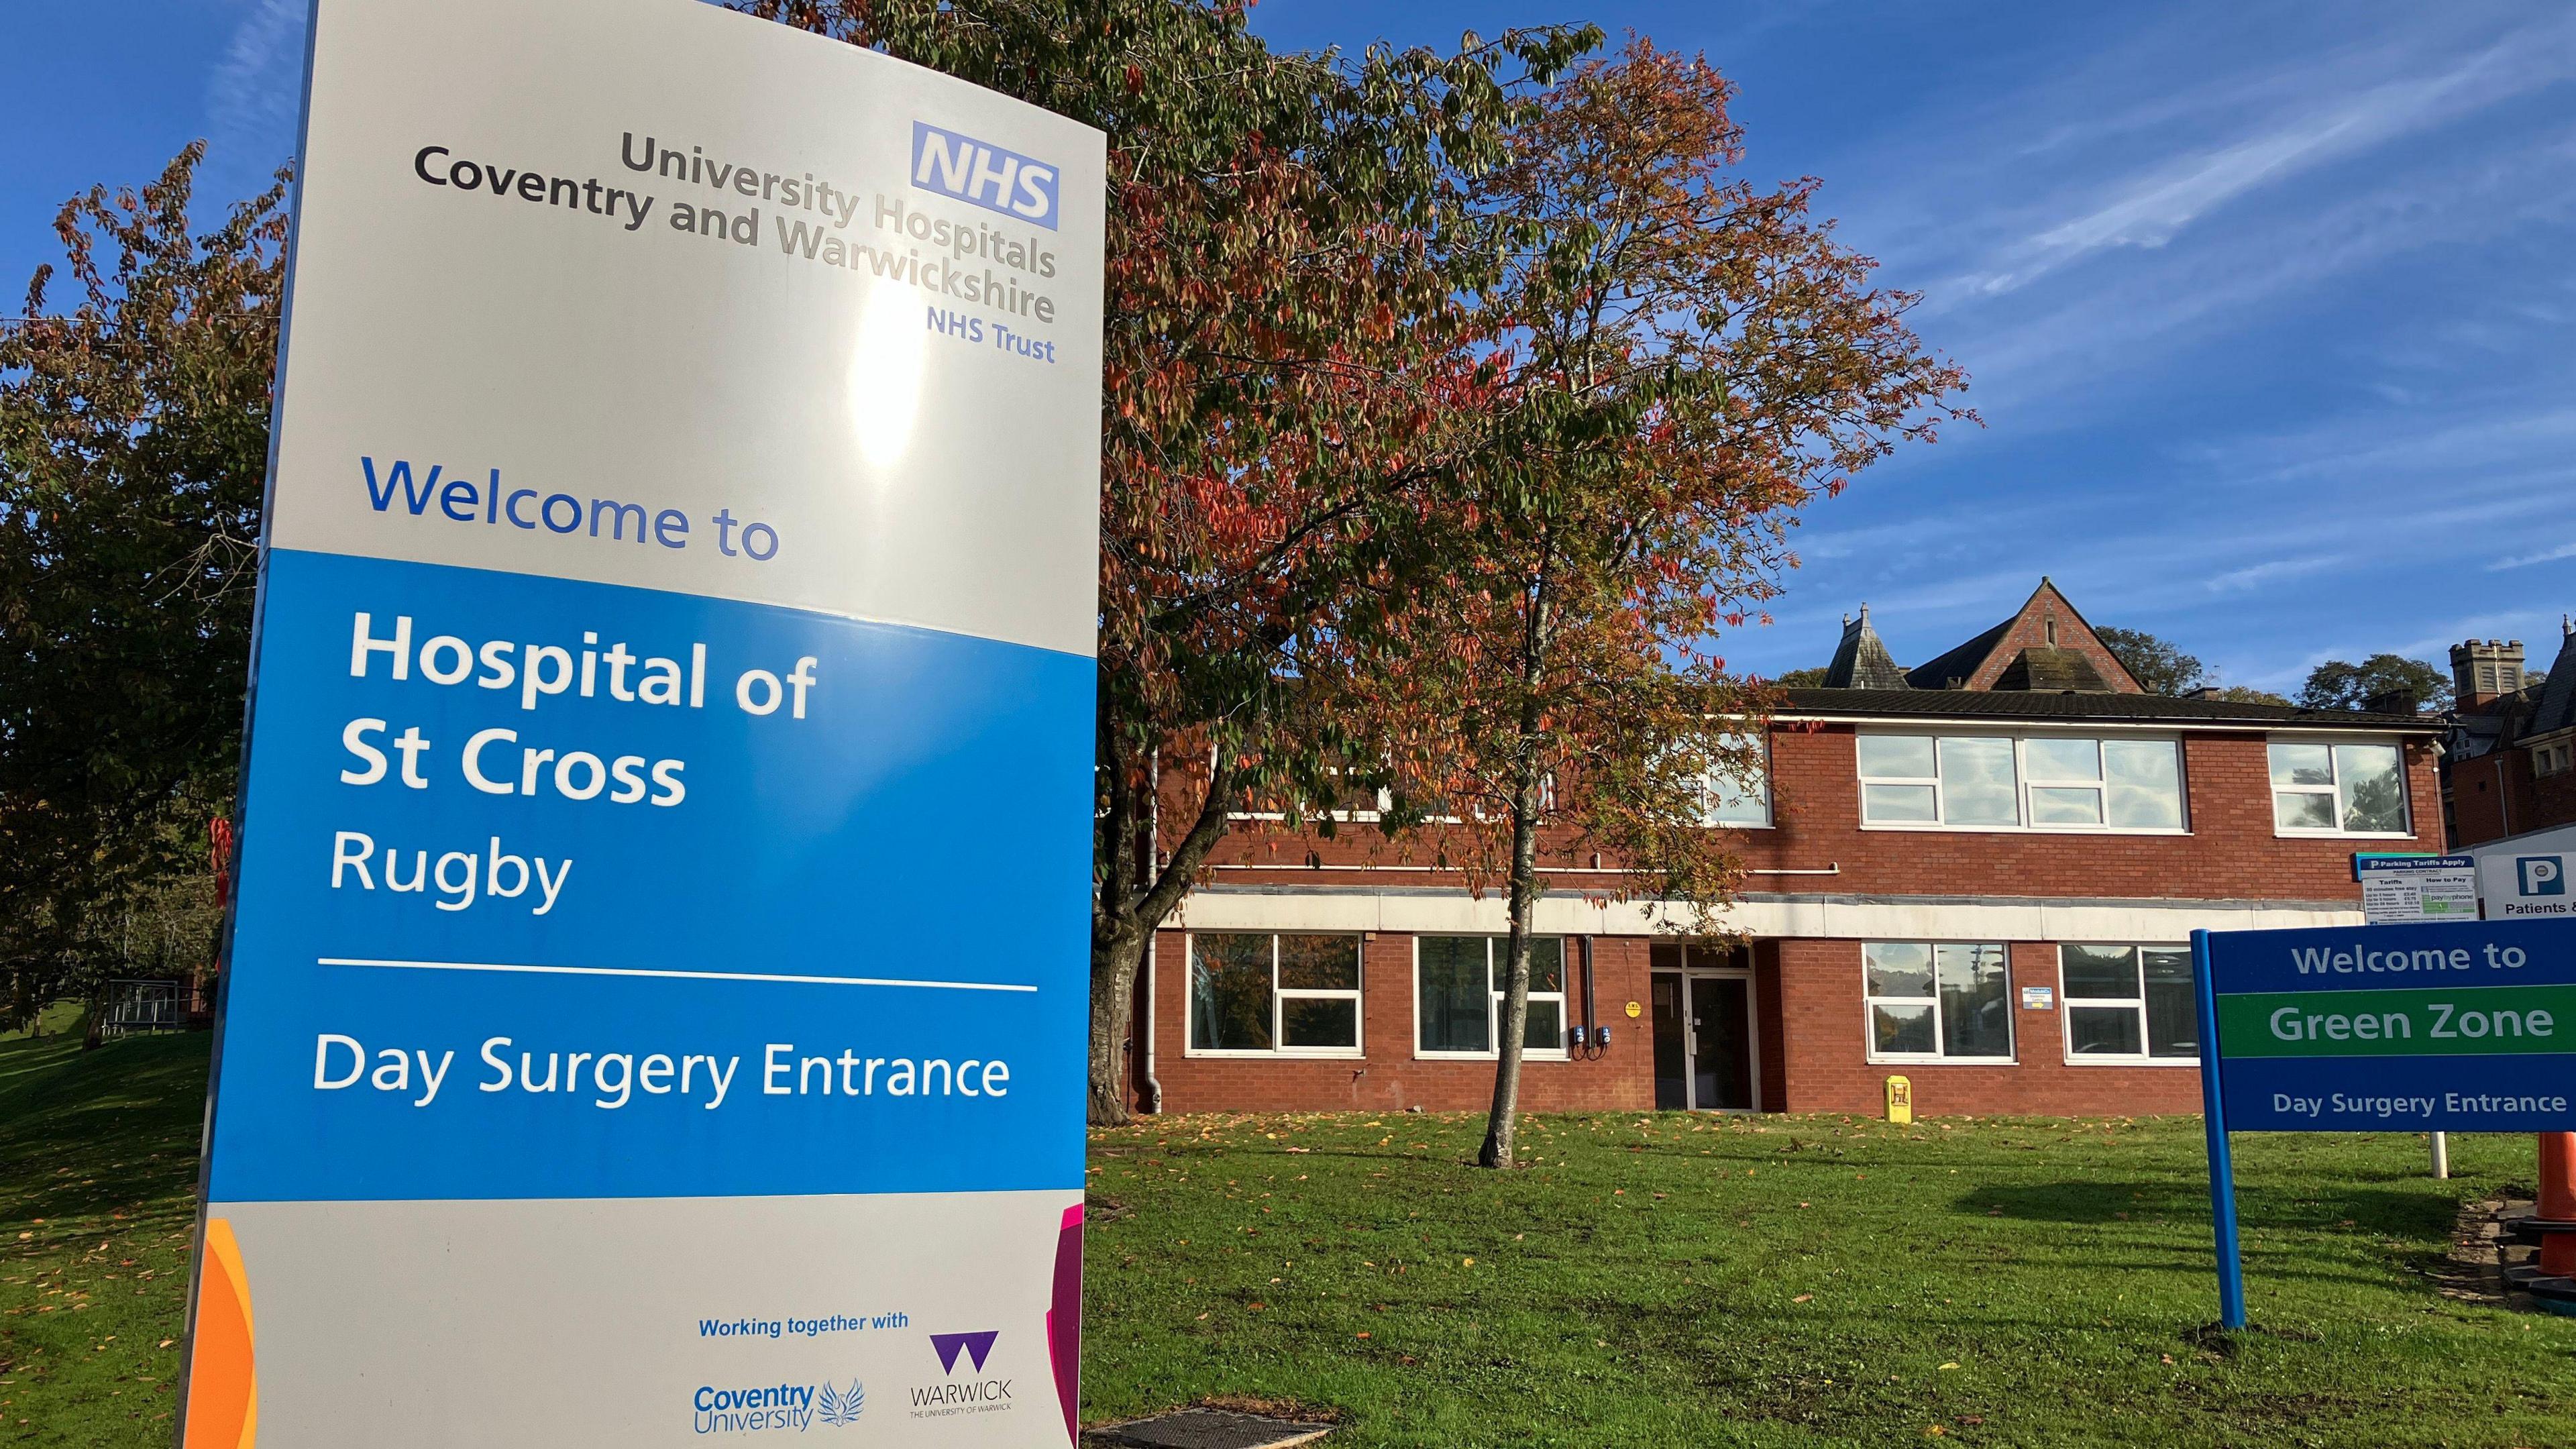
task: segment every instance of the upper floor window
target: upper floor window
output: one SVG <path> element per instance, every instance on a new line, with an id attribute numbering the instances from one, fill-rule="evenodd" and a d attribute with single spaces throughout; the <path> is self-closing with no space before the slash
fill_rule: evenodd
<path id="1" fill-rule="evenodd" d="M 1500 1036 L 1509 943 L 1507 937 L 1417 936 L 1417 1041 L 1420 1054 L 1493 1055 Z M 1559 1055 L 1566 1053 L 1563 938 L 1530 938 L 1530 994 L 1522 1044 L 1527 1053 Z"/>
<path id="2" fill-rule="evenodd" d="M 2534 774 L 2546 776 L 2567 772 L 2576 762 L 2576 742 L 2561 741 L 2539 746 L 2532 751 Z"/>
<path id="3" fill-rule="evenodd" d="M 1719 741 L 1721 758 L 1702 780 L 1702 823 L 1711 826 L 1767 827 L 1772 824 L 1767 738 L 1748 735 L 1728 735 Z"/>
<path id="4" fill-rule="evenodd" d="M 2131 832 L 2181 831 L 2185 823 L 2178 740 L 2167 738 L 2097 738 L 2053 735 L 2024 737 L 1863 734 L 1857 740 L 1863 824 L 1909 828 L 2083 830 Z"/>
<path id="5" fill-rule="evenodd" d="M 2411 835 L 2400 748 L 2389 743 L 2348 743 L 2275 739 L 2267 745 L 2276 830 L 2281 834 L 2374 835 Z"/>
<path id="6" fill-rule="evenodd" d="M 2092 1062 L 2196 1061 L 2199 1055 L 2198 1024 L 2191 953 L 2186 947 L 2069 944 L 2060 946 L 2061 983 L 2065 1000 L 2065 1043 L 2068 1060 Z"/>
<path id="7" fill-rule="evenodd" d="M 1868 1018 L 1868 1055 L 1871 1060 L 2009 1061 L 2014 1053 L 2006 951 L 2001 944 L 1873 942 L 1863 944 L 1865 1001 Z"/>
<path id="8" fill-rule="evenodd" d="M 1354 935 L 1259 934 L 1201 932 L 1190 935 L 1189 1049 L 1193 1052 L 1262 1052 L 1351 1055 L 1360 1051 L 1360 938 Z"/>

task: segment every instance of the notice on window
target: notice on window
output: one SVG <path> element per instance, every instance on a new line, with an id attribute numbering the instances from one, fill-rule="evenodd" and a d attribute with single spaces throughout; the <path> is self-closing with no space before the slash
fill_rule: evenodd
<path id="1" fill-rule="evenodd" d="M 1087 989 L 1104 155 L 1099 133 L 929 71 L 692 0 L 449 0 L 433 7 L 322 0 L 315 17 L 238 873 L 212 1113 L 185 1444 L 298 1446 L 675 1445 L 774 1432 L 922 1445 L 1067 1444 L 1075 1401 Z"/>
<path id="2" fill-rule="evenodd" d="M 2354 867 L 2362 887 L 2365 918 L 2371 924 L 2472 920 L 2479 918 L 2476 860 L 2469 856 L 2406 856 L 2357 854 Z"/>

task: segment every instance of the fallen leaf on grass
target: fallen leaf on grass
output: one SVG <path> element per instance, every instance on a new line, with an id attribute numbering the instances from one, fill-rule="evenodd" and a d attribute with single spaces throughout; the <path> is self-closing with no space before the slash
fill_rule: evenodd
<path id="1" fill-rule="evenodd" d="M 1794 1303 L 1805 1303 L 1811 1301 L 1814 1296 L 1811 1292 L 1795 1296 L 1791 1301 Z"/>

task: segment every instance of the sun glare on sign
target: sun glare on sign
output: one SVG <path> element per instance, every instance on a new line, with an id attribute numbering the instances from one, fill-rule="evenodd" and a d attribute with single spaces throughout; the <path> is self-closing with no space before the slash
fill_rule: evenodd
<path id="1" fill-rule="evenodd" d="M 861 455 L 870 465 L 881 468 L 900 462 L 909 447 L 917 413 L 926 333 L 919 315 L 919 304 L 905 288 L 882 284 L 872 289 L 859 326 L 848 374 L 849 415 Z"/>

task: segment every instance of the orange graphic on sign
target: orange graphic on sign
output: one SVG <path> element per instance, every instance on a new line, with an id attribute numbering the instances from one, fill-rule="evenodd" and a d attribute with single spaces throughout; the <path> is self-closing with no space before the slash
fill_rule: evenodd
<path id="1" fill-rule="evenodd" d="M 247 1277 L 229 1220 L 214 1217 L 207 1222 L 192 1350 L 184 1444 L 187 1449 L 254 1449 L 257 1414 L 253 1322 Z"/>

